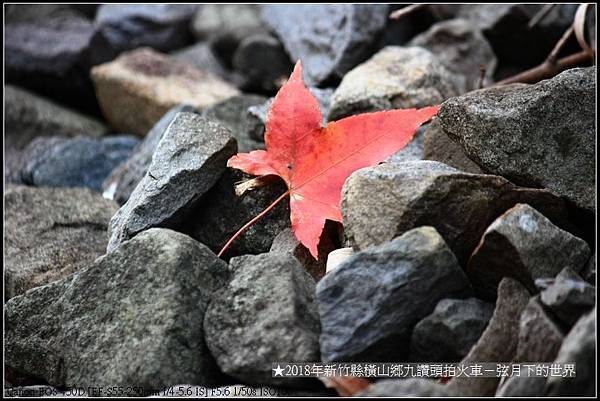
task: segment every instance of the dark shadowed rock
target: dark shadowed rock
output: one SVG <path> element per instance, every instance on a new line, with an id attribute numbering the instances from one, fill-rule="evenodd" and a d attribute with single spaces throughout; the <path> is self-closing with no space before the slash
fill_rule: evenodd
<path id="1" fill-rule="evenodd" d="M 217 253 L 236 232 L 240 228 L 266 208 L 287 190 L 286 185 L 279 179 L 270 185 L 247 192 L 240 196 L 236 195 L 235 190 L 236 183 L 251 178 L 238 170 L 227 169 L 211 190 L 204 197 L 194 211 L 191 227 L 191 235 Z M 233 242 L 227 252 L 223 255 L 226 259 L 235 256 L 268 252 L 274 239 L 281 231 L 290 226 L 289 201 L 285 200 L 249 228 Z"/>
<path id="2" fill-rule="evenodd" d="M 446 133 L 440 127 L 438 119 L 434 119 L 430 124 L 425 127 L 425 131 L 423 137 L 423 154 L 422 159 L 429 160 L 438 161 L 465 172 L 476 174 L 481 174 L 485 172 L 475 163 L 467 157 L 461 146 L 450 139 Z"/>
<path id="3" fill-rule="evenodd" d="M 410 378 L 408 379 L 387 379 L 378 381 L 372 384 L 366 389 L 356 394 L 355 397 L 442 397 L 449 396 L 446 386 L 435 382 L 436 381 L 420 378 Z"/>
<path id="4" fill-rule="evenodd" d="M 487 228 L 468 262 L 467 272 L 477 292 L 487 298 L 494 298 L 496 288 L 502 277 L 509 276 L 519 281 L 532 292 L 536 292 L 534 281 L 539 278 L 553 278 L 566 266 L 577 272 L 583 268 L 590 255 L 589 247 L 586 242 L 557 227 L 543 215 L 527 204 L 517 204 L 499 217 Z"/>
<path id="5" fill-rule="evenodd" d="M 499 176 L 470 174 L 452 168 L 439 162 L 427 161 L 416 161 L 397 164 L 387 163 L 357 171 L 347 179 L 342 191 L 341 209 L 346 233 L 352 245 L 360 250 L 374 244 L 379 244 L 420 225 L 432 225 L 437 229 L 462 264 L 466 262 L 488 225 L 499 215 L 519 202 L 527 202 L 562 223 L 566 220 L 563 201 L 548 191 L 517 187 Z"/>
<path id="6" fill-rule="evenodd" d="M 421 362 L 446 362 L 459 361 L 466 356 L 471 348 L 477 341 L 486 327 L 494 311 L 494 305 L 482 302 L 476 298 L 470 298 L 465 300 L 451 299 L 445 299 L 439 302 L 432 313 L 417 324 L 412 332 L 410 360 Z"/>
<path id="7" fill-rule="evenodd" d="M 596 252 L 594 252 L 594 253 L 590 258 L 586 266 L 582 272 L 582 277 L 588 282 L 593 285 L 595 285 L 596 281 Z"/>
<path id="8" fill-rule="evenodd" d="M 596 292 L 594 286 L 589 284 L 578 276 L 574 271 L 566 266 L 556 277 L 552 284 L 542 291 L 540 295 L 541 303 L 566 326 L 571 327 L 579 318 L 582 314 L 586 313 L 595 305 L 596 297 Z"/>
<path id="9" fill-rule="evenodd" d="M 557 354 L 565 335 L 562 330 L 552 319 L 547 313 L 540 302 L 539 295 L 531 298 L 521 315 L 520 319 L 517 350 L 514 358 L 515 362 L 552 362 L 555 358 Z"/>
<path id="10" fill-rule="evenodd" d="M 139 139 L 133 136 L 122 135 L 106 137 L 99 139 L 82 137 L 68 138 L 60 136 L 40 137 L 31 142 L 22 153 L 21 179 L 23 183 L 35 186 L 64 187 L 86 187 L 96 191 L 101 191 L 102 183 L 115 167 L 128 158 Z"/>
<path id="11" fill-rule="evenodd" d="M 191 41 L 191 37 L 188 26 L 198 6 L 190 4 L 177 5 L 169 4 L 104 4 L 99 7 L 95 19 L 95 24 L 107 39 L 112 47 L 120 52 L 145 46 L 149 46 L 160 51 L 169 51 L 186 45 Z"/>
<path id="12" fill-rule="evenodd" d="M 421 46 L 431 51 L 448 70 L 454 74 L 459 92 L 463 93 L 478 88 L 481 75 L 481 69 L 485 68 L 485 72 L 483 84 L 488 86 L 492 81 L 497 62 L 494 52 L 480 30 L 469 21 L 464 19 L 452 19 L 434 24 L 430 29 L 414 38 L 409 42 L 409 46 Z"/>
<path id="13" fill-rule="evenodd" d="M 205 247 L 185 235 L 164 229 L 152 229 L 123 244 L 113 252 L 100 258 L 81 271 L 56 282 L 30 291 L 7 302 L 5 313 L 5 350 L 6 366 L 18 372 L 45 380 L 48 384 L 62 388 L 84 387 L 133 386 L 146 390 L 157 390 L 182 382 L 212 385 L 217 384 L 220 373 L 204 342 L 203 322 L 204 312 L 214 291 L 224 284 L 228 267 Z"/>
<path id="14" fill-rule="evenodd" d="M 192 113 L 178 113 L 165 132 L 157 147 L 147 172 L 126 202 L 111 220 L 108 250 L 114 250 L 118 244 L 151 227 L 164 227 L 169 228 L 180 227 L 199 200 L 217 181 L 226 167 L 226 162 L 236 151 L 235 141 L 230 135 L 229 130 L 222 125 Z"/>
<path id="15" fill-rule="evenodd" d="M 251 107 L 262 104 L 266 101 L 265 97 L 257 95 L 241 95 L 235 96 L 208 108 L 201 114 L 206 118 L 218 121 L 224 125 L 230 130 L 232 135 L 236 138 L 238 146 L 238 152 L 248 152 L 258 149 L 264 149 L 264 144 L 263 140 L 257 141 L 250 136 L 251 124 L 249 120 L 247 109 Z"/>
<path id="16" fill-rule="evenodd" d="M 161 118 L 144 137 L 143 141 L 138 144 L 128 159 L 115 168 L 102 184 L 103 191 L 103 196 L 109 199 L 114 199 L 119 205 L 123 205 L 129 198 L 135 188 L 145 175 L 151 163 L 154 152 L 158 144 L 169 126 L 175 117 L 180 112 L 199 113 L 194 107 L 187 105 L 180 105 L 171 109 L 166 113 Z"/>
<path id="17" fill-rule="evenodd" d="M 595 120 L 596 114 L 595 96 L 596 90 L 595 67 L 568 70 L 552 78 L 533 85 L 518 84 L 481 90 L 448 100 L 442 106 L 438 115 L 443 130 L 463 147 L 467 155 L 486 171 L 503 176 L 519 185 L 547 188 L 571 201 L 577 206 L 591 212 L 595 207 Z"/>
<path id="18" fill-rule="evenodd" d="M 242 88 L 249 91 L 257 91 L 272 94 L 276 92 L 288 78 L 293 68 L 291 61 L 280 43 L 275 37 L 264 34 L 258 34 L 245 38 L 239 45 L 233 56 L 232 63 L 234 70 L 245 78 Z"/>
<path id="19" fill-rule="evenodd" d="M 458 94 L 453 74 L 445 68 L 431 52 L 420 47 L 404 47 L 388 46 L 380 51 L 368 60 L 347 73 L 331 98 L 331 104 L 328 117 L 329 121 L 335 120 L 355 114 L 401 108 L 419 108 L 440 103 L 446 99 Z"/>
<path id="20" fill-rule="evenodd" d="M 207 344 L 222 371 L 248 384 L 269 384 L 286 386 L 305 387 L 314 381 L 311 379 L 276 378 L 272 377 L 272 363 L 280 361 L 293 362 L 313 362 L 319 360 L 319 319 L 316 304 L 314 300 L 315 282 L 292 255 L 283 253 L 268 253 L 254 256 L 244 256 L 233 258 L 230 267 L 232 277 L 227 286 L 215 296 L 209 305 L 204 322 Z"/>
<path id="21" fill-rule="evenodd" d="M 160 118 L 170 109 L 181 104 L 188 104 L 202 110 L 221 101 L 238 94 L 237 89 L 209 72 L 198 69 L 192 65 L 148 48 L 140 48 L 124 53 L 113 61 L 94 67 L 91 73 L 94 83 L 99 104 L 106 119 L 115 128 L 121 131 L 133 133 L 141 136 L 145 135 Z"/>
<path id="22" fill-rule="evenodd" d="M 342 77 L 347 72 L 370 55 L 370 46 L 385 26 L 388 16 L 388 6 L 372 4 L 352 5 L 278 5 L 270 4 L 263 7 L 262 17 L 266 24 L 280 39 L 292 60 L 302 60 L 306 82 L 310 85 L 317 85 L 332 77 Z"/>
<path id="23" fill-rule="evenodd" d="M 568 334 L 563 343 L 554 362 L 560 364 L 575 363 L 576 376 L 568 378 L 556 377 L 549 377 L 546 384 L 545 395 L 553 397 L 578 396 L 593 397 L 596 392 L 596 364 L 595 360 L 596 348 L 596 307 L 592 311 L 580 318 Z"/>
<path id="24" fill-rule="evenodd" d="M 5 226 L 5 297 L 9 298 L 21 294 L 27 290 L 59 279 L 80 269 L 98 257 L 104 254 L 107 242 L 106 232 L 110 219 L 117 209 L 117 205 L 88 189 L 37 188 L 21 186 L 8 186 L 4 194 L 5 210 L 4 220 Z"/>
<path id="25" fill-rule="evenodd" d="M 227 69 L 223 63 L 214 52 L 210 44 L 204 42 L 200 42 L 171 53 L 170 55 L 176 59 L 193 65 L 198 69 L 210 72 L 226 81 L 234 82 L 236 86 L 240 86 L 242 77 L 238 76 Z"/>
<path id="26" fill-rule="evenodd" d="M 317 285 L 317 298 L 322 328 L 320 343 L 322 361 L 378 361 L 401 360 L 407 356 L 412 328 L 423 318 L 430 314 L 441 299 L 452 297 L 462 298 L 470 295 L 472 290 L 470 285 L 452 253 L 436 230 L 431 227 L 419 227 L 389 242 L 369 248 L 352 256 L 324 277 Z"/>
<path id="27" fill-rule="evenodd" d="M 544 395 L 544 390 L 546 382 L 546 377 L 540 377 L 514 376 L 506 380 L 504 384 L 499 387 L 495 395 L 497 397 L 540 397 Z"/>
<path id="28" fill-rule="evenodd" d="M 421 125 L 416 131 L 412 139 L 406 146 L 389 157 L 384 161 L 391 163 L 401 163 L 409 161 L 415 161 L 423 159 L 424 134 L 426 131 L 426 127 Z"/>
<path id="29" fill-rule="evenodd" d="M 518 343 L 519 323 L 519 317 L 526 306 L 530 296 L 527 290 L 518 282 L 510 278 L 504 278 L 498 287 L 498 298 L 493 316 L 485 330 L 477 342 L 471 349 L 469 354 L 460 362 L 466 364 L 489 362 L 511 362 L 515 355 Z M 494 377 L 487 378 L 462 376 L 453 378 L 446 386 L 449 392 L 465 397 L 475 397 L 492 396 L 496 391 L 500 378 Z"/>

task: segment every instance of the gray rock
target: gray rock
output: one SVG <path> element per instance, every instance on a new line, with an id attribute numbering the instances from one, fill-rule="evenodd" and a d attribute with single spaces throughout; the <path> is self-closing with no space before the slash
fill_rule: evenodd
<path id="1" fill-rule="evenodd" d="M 379 244 L 420 225 L 432 225 L 437 229 L 462 264 L 466 262 L 488 225 L 499 215 L 518 202 L 526 202 L 533 205 L 560 224 L 566 220 L 563 202 L 548 191 L 517 187 L 500 177 L 465 173 L 438 162 L 428 161 L 416 161 L 399 164 L 387 163 L 357 171 L 347 179 L 342 191 L 341 208 L 346 234 L 352 246 L 360 250 L 374 244 Z"/>
<path id="2" fill-rule="evenodd" d="M 22 156 L 21 179 L 23 183 L 35 186 L 64 187 L 86 187 L 96 191 L 101 191 L 103 182 L 113 169 L 127 159 L 139 141 L 137 137 L 123 135 L 106 137 L 100 139 L 81 137 L 70 138 L 53 136 L 54 137 L 40 137 L 31 142 L 24 151 Z"/>
<path id="3" fill-rule="evenodd" d="M 241 196 L 235 195 L 235 183 L 251 178 L 238 170 L 227 169 L 211 190 L 206 194 L 194 211 L 191 232 L 193 237 L 205 244 L 216 253 L 220 250 L 231 237 L 246 223 L 256 216 L 287 190 L 286 186 L 279 178 L 272 184 L 250 191 Z M 222 256 L 226 259 L 235 256 L 268 252 L 275 237 L 284 229 L 290 227 L 289 201 L 285 200 L 249 228 L 233 242 L 227 252 Z"/>
<path id="4" fill-rule="evenodd" d="M 596 393 L 596 364 L 595 360 L 596 348 L 596 307 L 592 311 L 582 317 L 578 321 L 566 337 L 554 362 L 562 364 L 574 363 L 576 371 L 575 377 L 569 377 L 565 378 L 553 376 L 548 378 L 545 391 L 546 395 L 554 397 L 577 396 L 593 397 Z"/>
<path id="5" fill-rule="evenodd" d="M 367 249 L 352 256 L 323 278 L 317 285 L 317 297 L 322 328 L 320 341 L 321 357 L 324 362 L 341 361 L 378 361 L 403 360 L 408 354 L 411 331 L 416 324 L 434 310 L 436 304 L 442 299 L 450 297 L 462 298 L 470 296 L 472 288 L 452 253 L 440 235 L 431 227 L 421 227 L 409 231 L 392 241 Z"/>
<path id="6" fill-rule="evenodd" d="M 465 172 L 476 174 L 481 174 L 485 172 L 475 163 L 467 157 L 461 146 L 450 139 L 446 133 L 440 127 L 438 119 L 434 119 L 431 123 L 424 127 L 425 131 L 423 135 L 423 150 L 422 159 L 427 160 L 438 161 Z"/>
<path id="7" fill-rule="evenodd" d="M 497 62 L 494 52 L 480 30 L 469 21 L 464 19 L 452 19 L 435 24 L 425 32 L 415 37 L 409 42 L 409 46 L 420 46 L 430 50 L 451 73 L 456 74 L 455 79 L 460 93 L 468 92 L 479 87 L 479 82 L 481 78 L 481 68 L 485 69 L 483 85 L 487 85 L 492 82 Z"/>
<path id="8" fill-rule="evenodd" d="M 467 272 L 476 290 L 481 296 L 494 299 L 495 290 L 502 277 L 509 276 L 519 281 L 532 292 L 536 292 L 535 279 L 556 276 L 566 265 L 577 272 L 583 268 L 590 255 L 590 249 L 586 242 L 557 227 L 536 209 L 526 204 L 517 204 L 499 217 L 487 228 L 469 260 L 467 267 Z"/>
<path id="9" fill-rule="evenodd" d="M 579 318 L 583 314 L 589 311 L 595 304 L 596 299 L 595 288 L 579 277 L 570 269 L 567 266 L 556 278 L 553 283 L 540 293 L 540 297 L 541 303 L 546 307 L 562 322 L 569 327 L 573 325 Z"/>
<path id="10" fill-rule="evenodd" d="M 5 312 L 5 365 L 16 371 L 45 380 L 48 384 L 63 388 L 84 387 L 135 386 L 145 391 L 157 390 L 182 382 L 210 385 L 218 384 L 219 371 L 204 342 L 203 319 L 208 302 L 212 295 L 226 280 L 227 266 L 205 247 L 185 235 L 164 229 L 151 229 L 126 242 L 113 252 L 98 259 L 86 268 L 61 280 L 30 291 L 7 302 Z"/>
<path id="11" fill-rule="evenodd" d="M 314 281 L 292 255 L 281 253 L 269 253 L 254 256 L 249 255 L 233 258 L 230 265 L 232 277 L 228 285 L 213 298 L 205 315 L 204 326 L 207 344 L 222 371 L 248 384 L 255 385 L 260 384 L 290 386 L 305 386 L 313 380 L 307 379 L 272 378 L 272 362 L 313 362 L 319 360 L 319 320 L 316 303 L 314 299 L 315 287 Z"/>
<path id="12" fill-rule="evenodd" d="M 202 115 L 207 118 L 220 122 L 230 130 L 232 135 L 236 138 L 238 146 L 238 152 L 248 152 L 258 149 L 264 149 L 264 144 L 263 140 L 257 141 L 250 136 L 251 124 L 249 120 L 247 111 L 249 107 L 253 107 L 262 104 L 266 101 L 265 97 L 257 95 L 239 95 L 228 99 L 217 104 L 203 111 Z"/>
<path id="13" fill-rule="evenodd" d="M 200 70 L 208 71 L 221 78 L 226 81 L 234 81 L 238 87 L 241 82 L 242 77 L 237 76 L 227 69 L 214 52 L 211 46 L 208 43 L 200 42 L 195 44 L 178 50 L 171 53 L 171 56 L 178 60 L 190 63 Z"/>
<path id="14" fill-rule="evenodd" d="M 370 46 L 385 26 L 388 16 L 388 5 L 363 4 L 359 5 L 280 5 L 270 4 L 263 7 L 262 18 L 270 29 L 279 37 L 292 60 L 302 60 L 306 82 L 310 85 L 319 85 L 331 77 L 340 77 L 369 56 Z"/>
<path id="15" fill-rule="evenodd" d="M 594 252 L 594 253 L 590 258 L 586 266 L 582 272 L 582 275 L 585 280 L 591 284 L 594 285 L 596 284 L 596 252 Z"/>
<path id="16" fill-rule="evenodd" d="M 547 188 L 571 201 L 577 206 L 588 211 L 595 211 L 595 155 L 594 151 L 596 106 L 594 101 L 596 92 L 595 67 L 569 69 L 553 78 L 533 85 L 517 84 L 477 91 L 445 101 L 438 114 L 442 128 L 452 139 L 460 143 L 468 156 L 486 171 L 503 176 L 519 185 Z"/>
<path id="17" fill-rule="evenodd" d="M 513 376 L 508 379 L 504 384 L 499 387 L 495 395 L 497 397 L 540 397 L 544 395 L 544 390 L 546 382 L 546 377 Z"/>
<path id="18" fill-rule="evenodd" d="M 357 397 L 441 397 L 449 396 L 445 385 L 434 382 L 436 381 L 420 378 L 411 378 L 407 379 L 387 379 L 378 381 L 370 385 L 367 389 L 360 392 L 355 395 Z"/>
<path id="19" fill-rule="evenodd" d="M 35 21 L 39 21 L 51 17 L 55 14 L 64 12 L 65 11 L 77 12 L 80 14 L 87 16 L 95 10 L 96 6 L 90 4 L 86 5 L 64 4 L 10 4 L 5 7 L 6 24 L 10 24 Z"/>
<path id="20" fill-rule="evenodd" d="M 145 46 L 149 46 L 160 51 L 168 51 L 182 47 L 192 41 L 188 26 L 196 11 L 199 6 L 190 4 L 179 5 L 167 4 L 102 4 L 98 9 L 94 23 L 107 39 L 112 47 L 120 52 Z"/>
<path id="21" fill-rule="evenodd" d="M 114 56 L 114 52 L 101 33 L 97 31 L 92 22 L 80 15 L 68 10 L 64 10 L 40 19 L 6 25 L 4 54 L 6 81 L 18 84 L 78 107 L 86 106 L 90 108 L 95 100 L 93 87 L 89 75 L 89 70 L 92 66 L 108 60 Z"/>
<path id="22" fill-rule="evenodd" d="M 106 126 L 97 120 L 66 108 L 26 90 L 7 84 L 4 88 L 4 105 L 5 117 L 4 121 L 5 139 L 5 176 L 8 182 L 20 183 L 20 169 L 22 150 L 35 138 L 41 136 L 57 135 L 72 136 L 83 135 L 93 137 L 102 136 L 107 130 Z"/>
<path id="23" fill-rule="evenodd" d="M 395 153 L 391 156 L 386 159 L 385 162 L 398 164 L 410 161 L 415 161 L 423 159 L 424 147 L 424 134 L 426 131 L 426 126 L 421 126 L 416 130 L 412 140 L 403 148 Z"/>
<path id="24" fill-rule="evenodd" d="M 328 120 L 335 120 L 355 114 L 401 108 L 419 108 L 440 103 L 446 99 L 458 94 L 453 74 L 444 67 L 430 51 L 420 47 L 406 47 L 388 46 L 380 51 L 368 60 L 347 73 L 331 98 L 331 105 Z"/>
<path id="25" fill-rule="evenodd" d="M 476 298 L 470 298 L 465 300 L 445 299 L 439 302 L 432 313 L 417 324 L 412 332 L 410 360 L 420 362 L 446 362 L 459 361 L 465 357 L 484 331 L 494 311 L 494 305 L 482 302 Z"/>
<path id="26" fill-rule="evenodd" d="M 10 298 L 23 293 L 27 290 L 57 280 L 78 270 L 103 254 L 107 243 L 106 232 L 111 216 L 117 211 L 117 205 L 88 189 L 38 188 L 8 185 L 4 195 L 5 250 L 4 254 L 5 272 L 5 297 Z"/>
<path id="27" fill-rule="evenodd" d="M 528 291 L 518 282 L 510 278 L 504 278 L 501 282 L 498 289 L 498 298 L 493 315 L 487 327 L 477 342 L 471 349 L 469 354 L 460 362 L 466 364 L 489 362 L 511 362 L 515 355 L 518 343 L 519 323 L 519 317 L 526 306 L 530 297 Z M 499 378 L 493 377 L 488 378 L 459 376 L 452 378 L 446 386 L 448 391 L 463 397 L 482 397 L 494 395 L 498 386 Z"/>
<path id="28" fill-rule="evenodd" d="M 260 14 L 262 5 L 256 4 L 204 4 L 198 11 L 194 17 L 191 27 L 193 33 L 197 40 L 209 43 L 213 49 L 226 65 L 231 64 L 231 60 L 235 51 L 242 40 L 252 35 L 267 33 L 267 30 L 260 18 Z"/>
<path id="29" fill-rule="evenodd" d="M 145 176 L 135 189 L 128 200 L 111 219 L 108 251 L 114 250 L 118 244 L 151 227 L 161 227 L 172 228 L 180 226 L 201 198 L 217 181 L 225 169 L 226 162 L 236 151 L 236 145 L 227 128 L 218 123 L 210 121 L 194 113 L 178 113 L 167 129 L 157 147 Z"/>
<path id="30" fill-rule="evenodd" d="M 540 302 L 539 295 L 531 298 L 521 315 L 519 325 L 518 344 L 516 353 L 514 358 L 515 362 L 552 362 L 555 358 L 562 343 L 565 335 L 562 330 L 552 319 L 546 312 Z"/>
<path id="31" fill-rule="evenodd" d="M 245 78 L 242 88 L 248 91 L 256 91 L 268 93 L 275 93 L 287 79 L 293 68 L 291 61 L 278 40 L 272 36 L 264 34 L 256 34 L 242 40 L 233 56 L 232 63 L 234 70 Z"/>
<path id="32" fill-rule="evenodd" d="M 194 107 L 187 105 L 179 105 L 169 110 L 152 128 L 146 135 L 141 143 L 138 144 L 129 158 L 114 169 L 102 184 L 103 196 L 109 199 L 114 199 L 119 205 L 123 205 L 129 198 L 134 189 L 143 178 L 147 171 L 151 163 L 154 152 L 164 134 L 176 115 L 181 112 L 199 113 Z"/>

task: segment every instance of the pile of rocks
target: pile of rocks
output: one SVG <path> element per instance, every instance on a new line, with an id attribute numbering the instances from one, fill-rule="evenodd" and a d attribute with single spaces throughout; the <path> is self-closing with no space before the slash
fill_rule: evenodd
<path id="1" fill-rule="evenodd" d="M 7 8 L 5 115 L 5 346 L 6 394 L 60 395 L 72 389 L 124 387 L 137 396 L 184 386 L 229 394 L 243 385 L 296 396 L 336 395 L 317 379 L 273 377 L 272 362 L 548 362 L 576 364 L 577 378 L 454 378 L 444 383 L 423 378 L 378 380 L 357 396 L 594 396 L 596 305 L 595 207 L 596 67 L 574 68 L 542 82 L 477 89 L 508 73 L 539 63 L 572 20 L 574 7 L 559 5 L 531 30 L 525 27 L 542 5 L 496 5 L 428 6 L 396 22 L 387 17 L 398 6 L 364 5 L 12 5 Z M 284 201 L 239 237 L 221 260 L 216 255 L 228 239 L 287 189 L 282 181 L 238 196 L 233 186 L 249 176 L 225 166 L 232 154 L 263 148 L 265 124 L 272 97 L 301 58 L 307 82 L 320 103 L 324 123 L 359 113 L 442 104 L 435 121 L 420 128 L 410 144 L 379 165 L 358 170 L 346 180 L 342 193 L 343 227 L 327 224 L 316 261 L 290 231 L 289 207 Z M 354 254 L 326 272 L 327 254 L 340 247 L 352 247 Z M 520 41 L 519 50 L 505 47 L 508 32 Z"/>

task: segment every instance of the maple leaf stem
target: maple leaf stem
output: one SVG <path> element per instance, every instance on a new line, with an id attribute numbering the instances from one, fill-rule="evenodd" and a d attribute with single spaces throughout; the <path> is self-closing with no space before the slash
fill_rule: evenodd
<path id="1" fill-rule="evenodd" d="M 290 191 L 288 190 L 280 196 L 272 203 L 266 208 L 257 215 L 243 226 L 230 238 L 219 252 L 217 256 L 221 257 L 224 253 L 230 246 L 233 242 L 236 239 L 245 231 L 251 226 L 259 220 L 271 210 L 278 204 L 288 196 L 290 195 Z"/>

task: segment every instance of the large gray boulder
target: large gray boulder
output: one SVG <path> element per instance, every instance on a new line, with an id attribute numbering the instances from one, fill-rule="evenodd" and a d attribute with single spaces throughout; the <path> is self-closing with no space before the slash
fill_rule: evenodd
<path id="1" fill-rule="evenodd" d="M 551 79 L 545 80 L 533 85 L 518 84 L 481 90 L 447 100 L 441 107 L 438 116 L 443 130 L 454 140 L 460 143 L 468 156 L 486 171 L 502 176 L 519 185 L 547 188 L 586 211 L 595 211 L 595 186 L 596 88 L 595 67 L 570 69 Z"/>
<path id="2" fill-rule="evenodd" d="M 5 366 L 20 374 L 45 380 L 49 384 L 60 388 L 125 386 L 142 391 L 158 390 L 182 382 L 211 386 L 219 383 L 220 373 L 204 342 L 203 319 L 207 305 L 213 293 L 225 283 L 227 275 L 227 265 L 205 247 L 187 236 L 167 229 L 151 229 L 124 243 L 116 250 L 98 259 L 82 270 L 61 280 L 30 291 L 7 302 L 5 308 Z"/>

